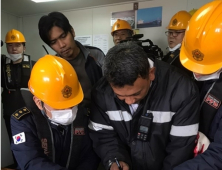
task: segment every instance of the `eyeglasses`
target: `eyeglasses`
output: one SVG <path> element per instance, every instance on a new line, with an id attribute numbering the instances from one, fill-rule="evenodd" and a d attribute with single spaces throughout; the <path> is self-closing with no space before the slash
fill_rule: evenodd
<path id="1" fill-rule="evenodd" d="M 173 37 L 177 37 L 179 35 L 177 34 L 184 33 L 186 31 L 167 31 L 165 32 L 166 36 L 168 36 L 172 35 Z"/>

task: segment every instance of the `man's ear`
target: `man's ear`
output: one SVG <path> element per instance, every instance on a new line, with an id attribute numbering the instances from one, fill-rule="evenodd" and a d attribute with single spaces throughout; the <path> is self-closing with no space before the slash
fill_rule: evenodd
<path id="1" fill-rule="evenodd" d="M 153 81 L 155 78 L 155 72 L 156 68 L 154 67 L 153 67 L 149 69 L 149 80 Z"/>
<path id="2" fill-rule="evenodd" d="M 25 52 L 26 48 L 24 45 L 23 50 L 23 54 Z"/>
<path id="3" fill-rule="evenodd" d="M 42 103 L 41 105 L 41 100 L 35 96 L 33 96 L 33 99 L 37 107 L 41 110 L 43 110 Z"/>

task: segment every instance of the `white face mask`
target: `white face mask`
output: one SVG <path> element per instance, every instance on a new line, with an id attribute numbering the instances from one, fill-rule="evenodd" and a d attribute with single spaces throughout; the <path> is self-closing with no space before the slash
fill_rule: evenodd
<path id="1" fill-rule="evenodd" d="M 200 76 L 196 77 L 195 73 L 193 73 L 194 77 L 197 81 L 205 81 L 215 79 L 219 79 L 220 75 L 220 74 L 222 71 L 221 69 L 216 72 L 212 74 L 204 75 L 198 75 Z"/>
<path id="2" fill-rule="evenodd" d="M 12 61 L 16 61 L 22 58 L 23 54 L 22 53 L 18 54 L 10 54 L 8 53 L 9 56 L 6 56 L 12 60 Z"/>
<path id="3" fill-rule="evenodd" d="M 47 109 L 50 113 L 51 111 L 52 118 L 48 118 L 52 121 L 59 124 L 64 125 L 68 125 L 72 123 L 75 119 L 77 114 L 78 108 L 78 106 L 75 106 L 71 109 L 57 110 L 53 110 L 49 111 L 47 108 L 46 111 Z"/>
<path id="4" fill-rule="evenodd" d="M 177 44 L 175 47 L 171 48 L 169 46 L 169 51 L 174 51 L 181 47 L 181 43 Z"/>

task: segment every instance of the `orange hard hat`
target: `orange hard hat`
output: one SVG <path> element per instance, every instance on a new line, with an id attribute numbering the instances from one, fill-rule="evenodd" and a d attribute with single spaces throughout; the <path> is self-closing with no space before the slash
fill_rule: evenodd
<path id="1" fill-rule="evenodd" d="M 30 78 L 28 84 L 29 90 L 30 88 L 31 93 L 37 97 L 45 103 L 55 109 L 64 109 L 72 107 L 80 103 L 83 99 L 83 92 L 76 73 L 74 69 L 70 63 L 64 59 L 60 57 L 50 55 L 46 55 L 38 60 L 35 64 L 31 72 Z"/>
<path id="2" fill-rule="evenodd" d="M 193 9 L 189 11 L 189 15 L 190 13 L 192 17 L 193 15 L 198 9 Z"/>
<path id="3" fill-rule="evenodd" d="M 186 29 L 187 26 L 191 17 L 191 15 L 186 11 L 180 11 L 176 13 L 171 19 L 168 26 L 165 28 L 169 29 L 178 30 Z"/>
<path id="4" fill-rule="evenodd" d="M 132 30 L 132 28 L 128 22 L 124 20 L 118 19 L 117 20 L 113 25 L 112 29 L 111 34 L 113 37 L 113 32 L 119 30 L 121 30 L 125 29 Z"/>
<path id="5" fill-rule="evenodd" d="M 203 74 L 209 74 L 213 73 L 222 68 L 222 49 L 221 45 L 222 37 L 222 0 L 215 0 L 203 6 L 198 10 L 194 14 L 191 19 L 187 28 L 181 48 L 180 55 L 180 60 L 183 66 L 192 71 L 196 73 Z"/>
<path id="6" fill-rule="evenodd" d="M 6 35 L 5 39 L 5 43 L 25 43 L 26 41 L 24 36 L 20 31 L 13 29 L 9 31 Z"/>

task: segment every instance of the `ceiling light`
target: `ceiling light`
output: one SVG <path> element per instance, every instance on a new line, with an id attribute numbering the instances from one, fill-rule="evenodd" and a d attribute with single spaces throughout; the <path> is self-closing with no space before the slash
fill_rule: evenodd
<path id="1" fill-rule="evenodd" d="M 47 2 L 55 1 L 59 1 L 57 0 L 30 0 L 33 1 L 36 3 Z"/>

